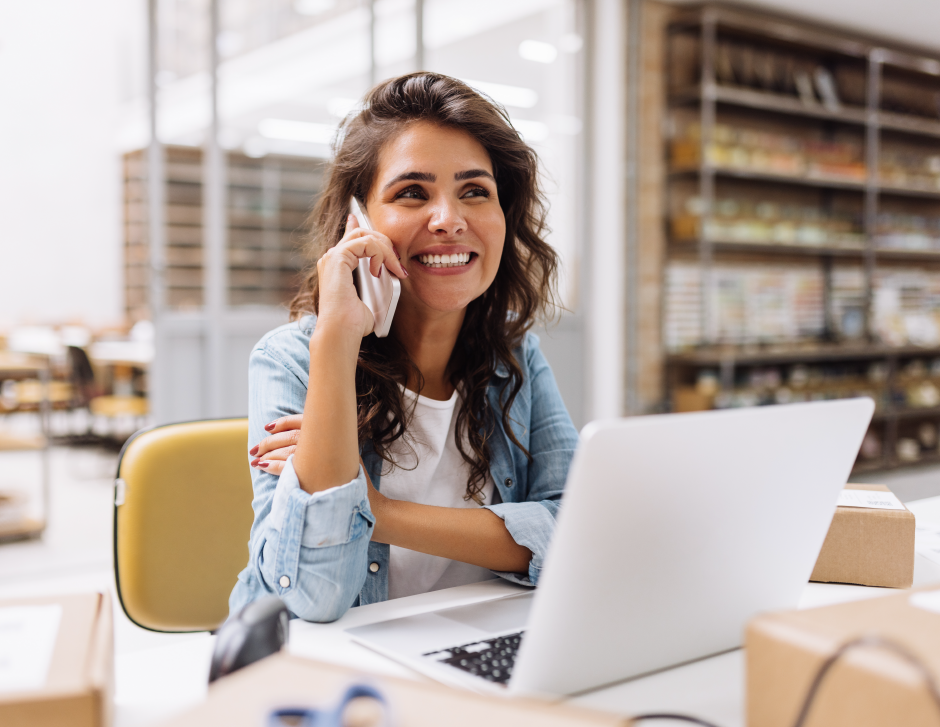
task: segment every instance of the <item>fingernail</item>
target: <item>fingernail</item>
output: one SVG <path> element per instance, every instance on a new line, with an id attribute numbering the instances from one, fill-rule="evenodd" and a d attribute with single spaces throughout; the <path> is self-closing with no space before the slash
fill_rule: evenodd
<path id="1" fill-rule="evenodd" d="M 264 429 L 268 431 L 272 431 L 275 427 L 276 426 L 276 422 L 272 422 L 266 425 L 265 425 Z"/>
<path id="2" fill-rule="evenodd" d="M 259 447 L 260 446 L 256 445 L 249 452 L 250 456 L 254 456 L 258 453 Z"/>
<path id="3" fill-rule="evenodd" d="M 407 271 L 402 266 L 402 271 L 405 278 L 409 277 L 409 275 Z"/>
<path id="4" fill-rule="evenodd" d="M 260 460 L 259 459 L 255 459 L 251 461 L 250 465 L 253 467 L 257 467 L 259 463 Z"/>
<path id="5" fill-rule="evenodd" d="M 261 468 L 266 468 L 270 465 L 269 464 L 268 462 L 259 462 L 259 463 L 257 466 Z"/>

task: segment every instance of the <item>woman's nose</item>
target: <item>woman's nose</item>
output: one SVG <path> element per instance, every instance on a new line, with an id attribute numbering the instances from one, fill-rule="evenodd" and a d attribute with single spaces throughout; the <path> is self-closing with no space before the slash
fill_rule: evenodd
<path id="1" fill-rule="evenodd" d="M 466 223 L 461 213 L 457 201 L 444 199 L 433 206 L 428 229 L 435 234 L 455 235 L 466 231 Z"/>

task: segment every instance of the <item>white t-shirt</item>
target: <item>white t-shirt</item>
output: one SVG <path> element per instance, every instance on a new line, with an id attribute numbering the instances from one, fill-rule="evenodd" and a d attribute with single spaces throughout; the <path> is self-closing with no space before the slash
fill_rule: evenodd
<path id="1" fill-rule="evenodd" d="M 390 452 L 397 465 L 390 473 L 381 475 L 380 491 L 389 498 L 417 503 L 450 508 L 480 508 L 477 502 L 464 499 L 469 469 L 456 446 L 455 433 L 458 394 L 456 390 L 448 401 L 433 400 L 403 389 L 407 406 L 417 400 L 412 418 L 409 422 L 404 436 L 392 445 Z M 392 599 L 490 579 L 495 576 L 484 568 L 390 545 L 389 595 Z M 493 493 L 493 481 L 488 475 L 482 494 L 483 502 L 490 503 Z"/>

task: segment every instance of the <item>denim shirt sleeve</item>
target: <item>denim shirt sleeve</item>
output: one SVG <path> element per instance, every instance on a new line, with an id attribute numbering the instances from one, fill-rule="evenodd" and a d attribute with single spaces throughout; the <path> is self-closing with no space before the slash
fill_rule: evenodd
<path id="1" fill-rule="evenodd" d="M 502 503 L 486 506 L 490 510 L 503 519 L 507 529 L 515 541 L 532 552 L 527 574 L 494 572 L 501 577 L 519 584 L 533 586 L 537 584 L 554 530 L 555 522 L 571 462 L 578 442 L 578 434 L 566 409 L 550 366 L 538 346 L 538 339 L 530 334 L 527 338 L 525 348 L 526 375 L 530 382 L 528 402 L 530 414 L 527 421 L 520 422 L 525 429 L 516 434 L 524 443 L 527 434 L 527 447 L 532 458 L 525 466 L 526 493 L 521 501 L 509 501 L 504 495 Z M 518 409 L 514 404 L 512 412 L 515 422 Z"/>
<path id="2" fill-rule="evenodd" d="M 280 477 L 256 469 L 252 470 L 255 516 L 250 535 L 248 567 L 240 574 L 230 599 L 230 611 L 234 613 L 248 603 L 266 594 L 278 595 L 293 614 L 305 620 L 323 622 L 335 620 L 344 614 L 357 598 L 366 577 L 367 552 L 374 522 L 368 499 L 365 474 L 361 466 L 356 478 L 345 484 L 312 495 L 301 489 L 290 456 Z M 249 361 L 249 448 L 267 436 L 263 425 L 281 416 L 302 412 L 307 386 L 305 361 L 294 361 L 281 347 L 268 345 L 256 348 Z"/>

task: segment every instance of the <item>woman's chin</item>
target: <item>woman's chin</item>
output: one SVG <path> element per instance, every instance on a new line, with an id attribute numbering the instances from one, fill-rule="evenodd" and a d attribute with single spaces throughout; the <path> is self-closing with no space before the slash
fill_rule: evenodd
<path id="1" fill-rule="evenodd" d="M 417 309 L 421 309 L 438 313 L 454 313 L 463 311 L 478 294 L 461 291 L 447 290 L 449 291 L 417 291 L 410 296 L 412 305 Z M 402 290 L 402 302 L 406 303 L 406 292 Z"/>

